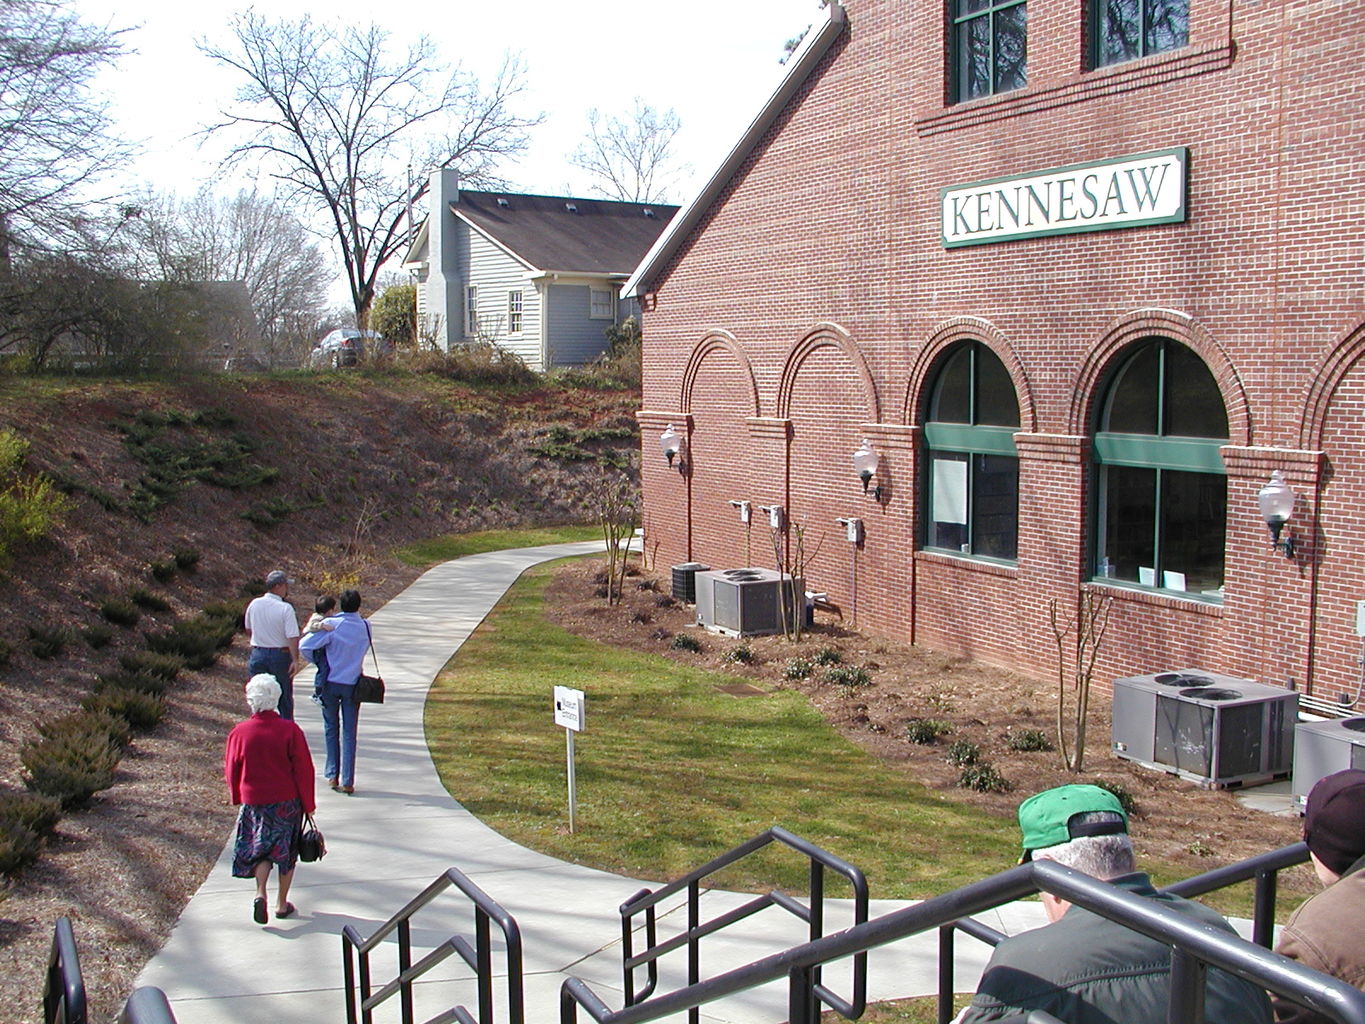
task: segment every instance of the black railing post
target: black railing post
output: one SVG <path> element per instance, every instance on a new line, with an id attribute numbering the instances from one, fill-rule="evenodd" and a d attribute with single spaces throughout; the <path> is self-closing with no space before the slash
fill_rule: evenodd
<path id="1" fill-rule="evenodd" d="M 955 953 L 955 924 L 950 922 L 939 927 L 938 974 L 937 1024 L 950 1024 L 953 1016 L 953 999 L 955 987 L 954 957 Z"/>
<path id="2" fill-rule="evenodd" d="M 688 886 L 688 927 L 689 931 L 688 950 L 688 986 L 697 984 L 700 979 L 700 937 L 697 933 L 700 922 L 700 879 L 693 879 Z M 689 1010 L 689 1024 L 699 1024 L 699 1007 L 694 1007 Z"/>
<path id="3" fill-rule="evenodd" d="M 824 866 L 818 859 L 810 858 L 810 922 L 808 930 L 808 939 L 812 941 L 823 936 L 824 885 Z M 818 965 L 812 970 L 811 985 L 813 995 L 821 983 L 821 969 Z"/>
<path id="4" fill-rule="evenodd" d="M 1253 941 L 1267 949 L 1273 947 L 1274 919 L 1277 896 L 1278 871 L 1271 869 L 1257 872 L 1255 882 L 1253 921 Z"/>
<path id="5" fill-rule="evenodd" d="M 343 985 L 347 1024 L 357 1024 L 356 1011 L 355 987 L 354 947 L 347 929 L 343 928 L 342 938 L 343 956 Z"/>
<path id="6" fill-rule="evenodd" d="M 373 1016 L 372 1010 L 367 1006 L 371 993 L 370 963 L 369 950 L 359 952 L 359 989 L 362 1024 L 372 1024 Z"/>
<path id="7" fill-rule="evenodd" d="M 789 1011 L 788 1024 L 817 1024 L 815 1001 L 813 967 L 792 967 L 789 973 Z"/>
<path id="8" fill-rule="evenodd" d="M 477 963 L 479 1019 L 480 1024 L 492 1024 L 493 1018 L 492 956 L 491 947 L 491 933 L 488 915 L 480 909 L 476 909 L 475 916 L 476 957 Z"/>
<path id="9" fill-rule="evenodd" d="M 1173 947 L 1171 955 L 1168 1024 L 1205 1024 L 1205 987 L 1207 966 L 1193 955 L 1177 947 Z"/>
<path id="10" fill-rule="evenodd" d="M 412 964 L 411 955 L 411 928 L 410 919 L 405 919 L 398 924 L 398 963 L 400 980 L 400 1012 L 402 1024 L 413 1024 L 414 1018 L 411 979 L 406 976 Z"/>
<path id="11" fill-rule="evenodd" d="M 49 956 L 43 998 L 44 1024 L 87 1024 L 87 999 L 73 929 L 69 918 L 63 915 L 55 922 L 53 940 Z"/>

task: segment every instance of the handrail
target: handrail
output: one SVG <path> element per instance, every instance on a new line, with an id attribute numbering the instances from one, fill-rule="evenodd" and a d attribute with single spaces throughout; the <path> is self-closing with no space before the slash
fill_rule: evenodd
<path id="1" fill-rule="evenodd" d="M 1135 895 L 1051 861 L 1032 861 L 951 892 L 759 960 L 703 982 L 612 1012 L 581 979 L 570 978 L 561 987 L 561 1024 L 574 1024 L 580 1005 L 600 1024 L 640 1024 L 787 976 L 789 983 L 789 1024 L 815 1024 L 810 993 L 813 970 L 823 963 L 847 957 L 1002 905 L 1043 890 L 1173 947 L 1170 1024 L 1203 1019 L 1196 1007 L 1202 1007 L 1204 966 L 1217 967 L 1311 1008 L 1341 1024 L 1365 1024 L 1365 993 L 1262 947 L 1204 925 L 1159 902 Z"/>
<path id="2" fill-rule="evenodd" d="M 176 1024 L 176 1019 L 165 994 L 161 989 L 153 986 L 145 986 L 134 990 L 127 1000 L 118 1019 L 118 1024 Z"/>
<path id="3" fill-rule="evenodd" d="M 53 940 L 48 960 L 43 993 L 43 1024 L 87 1024 L 87 999 L 73 930 L 69 917 L 61 916 L 55 923 Z"/>
<path id="4" fill-rule="evenodd" d="M 658 890 L 642 889 L 621 905 L 623 981 L 626 1007 L 640 1003 L 653 994 L 658 982 L 658 959 L 685 945 L 688 951 L 688 986 L 700 983 L 700 940 L 774 905 L 808 923 L 808 939 L 818 939 L 824 934 L 824 869 L 841 874 L 852 884 L 854 923 L 859 925 L 868 919 L 868 886 L 861 870 L 781 827 L 775 826 Z M 701 881 L 706 877 L 775 842 L 791 848 L 810 860 L 810 907 L 775 889 L 729 911 L 703 923 L 700 914 Z M 854 1019 L 862 1015 L 866 1001 L 866 954 L 856 954 L 852 968 L 852 996 L 845 1001 L 822 984 L 818 966 L 813 977 L 811 997 Z M 687 894 L 687 929 L 664 943 L 657 943 L 656 908 L 662 901 L 685 890 Z M 645 949 L 639 954 L 634 953 L 634 917 L 645 914 Z M 646 982 L 638 992 L 635 985 L 635 970 L 646 967 Z M 695 1006 L 689 1008 L 690 1024 L 699 1024 L 699 1009 Z"/>
<path id="5" fill-rule="evenodd" d="M 477 981 L 478 1013 L 476 1018 L 464 1006 L 453 1006 L 431 1021 L 459 1021 L 463 1024 L 494 1024 L 494 1009 L 491 924 L 497 924 L 502 933 L 506 959 L 508 1024 L 524 1024 L 523 962 L 521 933 L 514 918 L 456 868 L 451 867 L 366 939 L 350 924 L 342 928 L 344 988 L 348 1024 L 357 1024 L 357 1008 L 363 1024 L 371 1024 L 374 1008 L 398 993 L 402 1024 L 414 1024 L 413 984 L 428 971 L 457 953 L 475 972 Z M 474 945 L 462 935 L 454 935 L 416 963 L 412 963 L 411 918 L 452 886 L 458 889 L 474 905 Z M 376 992 L 372 990 L 370 952 L 395 931 L 398 938 L 398 974 Z M 356 1001 L 357 980 L 360 994 L 359 1007 Z"/>

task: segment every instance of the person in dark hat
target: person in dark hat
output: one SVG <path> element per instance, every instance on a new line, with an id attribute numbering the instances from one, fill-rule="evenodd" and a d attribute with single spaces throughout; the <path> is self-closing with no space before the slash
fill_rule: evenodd
<path id="1" fill-rule="evenodd" d="M 1325 890 L 1309 899 L 1292 914 L 1283 931 L 1276 951 L 1365 991 L 1365 933 L 1361 933 L 1365 915 L 1365 770 L 1349 769 L 1324 777 L 1311 789 L 1307 801 L 1303 832 L 1315 870 Z M 1274 999 L 1275 1021 L 1296 1024 L 1325 1024 L 1330 1019 L 1281 998 Z"/>
<path id="2" fill-rule="evenodd" d="M 981 1024 L 1043 1010 L 1070 1024 L 1166 1024 L 1169 1000 L 1171 951 L 1168 945 L 1044 892 L 1040 896 L 1049 924 L 1004 940 L 994 950 L 972 1002 L 958 1017 L 959 1024 Z M 1218 913 L 1198 903 L 1156 891 L 1145 874 L 1138 872 L 1125 813 L 1115 794 L 1094 785 L 1066 785 L 1037 794 L 1022 803 L 1017 813 L 1023 837 L 1023 861 L 1046 858 L 1154 901 L 1228 934 L 1236 933 Z M 1208 969 L 1204 1016 L 1208 1024 L 1270 1024 L 1270 1002 L 1263 990 L 1222 970 Z"/>

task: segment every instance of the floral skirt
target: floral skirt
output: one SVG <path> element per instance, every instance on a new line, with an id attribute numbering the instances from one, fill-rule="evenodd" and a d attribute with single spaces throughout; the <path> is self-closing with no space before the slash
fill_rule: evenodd
<path id="1" fill-rule="evenodd" d="M 281 873 L 288 873 L 293 870 L 297 857 L 297 841 L 303 817 L 301 801 L 296 799 L 265 805 L 243 805 L 238 820 L 232 870 L 233 877 L 251 878 L 259 861 L 267 860 L 278 867 Z"/>

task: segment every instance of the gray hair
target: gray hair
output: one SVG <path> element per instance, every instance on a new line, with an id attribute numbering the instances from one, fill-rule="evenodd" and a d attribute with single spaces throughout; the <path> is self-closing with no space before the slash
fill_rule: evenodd
<path id="1" fill-rule="evenodd" d="M 279 683 L 271 674 L 261 673 L 252 677 L 246 685 L 245 690 L 246 700 L 253 713 L 276 709 L 282 693 Z"/>
<path id="2" fill-rule="evenodd" d="M 1125 833 L 1107 835 L 1078 837 L 1068 842 L 1032 851 L 1033 860 L 1048 859 L 1101 880 L 1107 880 L 1136 871 L 1136 860 L 1130 836 Z M 1072 821 L 1078 823 L 1107 822 L 1121 820 L 1118 815 L 1106 810 L 1077 815 Z"/>

